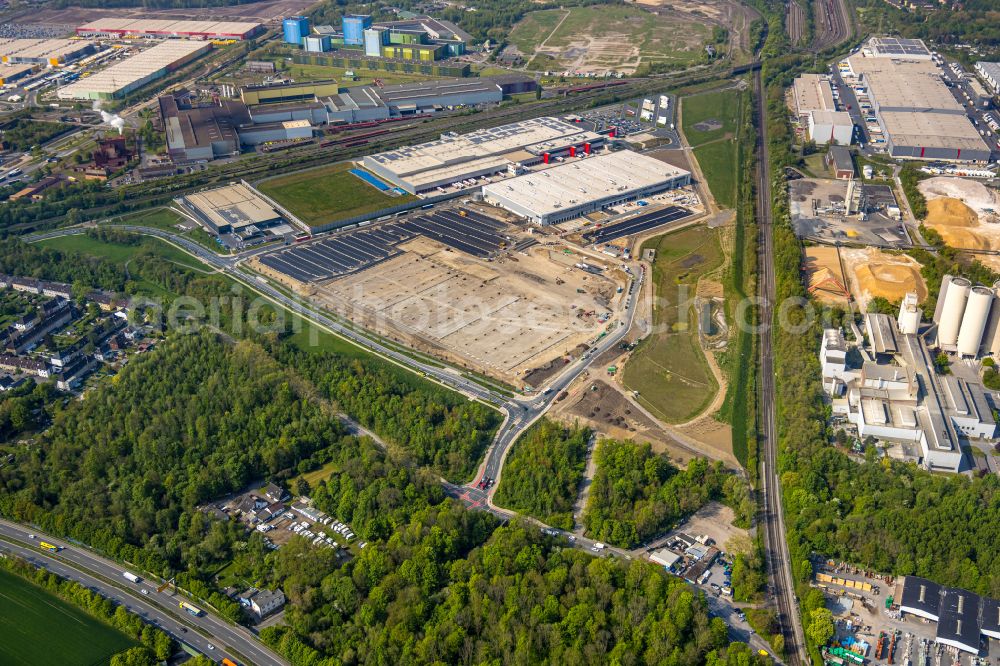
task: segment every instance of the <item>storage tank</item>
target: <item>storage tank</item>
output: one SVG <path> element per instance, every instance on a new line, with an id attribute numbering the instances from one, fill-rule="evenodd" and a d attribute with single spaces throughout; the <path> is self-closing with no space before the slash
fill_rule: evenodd
<path id="1" fill-rule="evenodd" d="M 995 296 L 986 327 L 980 349 L 980 354 L 991 354 L 995 356 L 1000 354 L 1000 281 L 993 284 L 993 291 Z"/>
<path id="2" fill-rule="evenodd" d="M 921 311 L 918 304 L 918 295 L 912 291 L 904 295 L 897 322 L 900 333 L 904 335 L 917 335 L 921 321 Z"/>
<path id="3" fill-rule="evenodd" d="M 938 341 L 940 345 L 949 346 L 956 345 L 971 286 L 970 282 L 965 278 L 948 276 L 942 283 L 942 296 L 944 300 L 941 306 L 941 312 L 938 322 Z"/>
<path id="4" fill-rule="evenodd" d="M 984 286 L 978 285 L 971 289 L 960 328 L 957 343 L 958 353 L 963 356 L 977 356 L 994 298 L 994 291 Z"/>

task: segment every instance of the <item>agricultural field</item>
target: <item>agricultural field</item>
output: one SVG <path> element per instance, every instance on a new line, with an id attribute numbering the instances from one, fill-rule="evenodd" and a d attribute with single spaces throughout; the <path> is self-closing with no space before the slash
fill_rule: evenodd
<path id="1" fill-rule="evenodd" d="M 735 206 L 738 147 L 736 137 L 738 123 L 740 119 L 741 93 L 735 88 L 681 98 L 682 130 L 687 141 L 694 149 L 694 154 L 713 196 L 721 206 L 731 208 Z"/>
<path id="2" fill-rule="evenodd" d="M 692 419 L 709 404 L 719 389 L 699 342 L 697 319 L 693 301 L 698 281 L 719 268 L 724 258 L 717 231 L 703 226 L 698 226 L 656 237 L 643 243 L 642 250 L 654 249 L 656 253 L 652 274 L 655 298 L 653 317 L 654 332 L 637 347 L 624 368 L 623 383 L 628 390 L 638 391 L 638 402 L 663 421 L 677 423 Z"/>
<path id="3" fill-rule="evenodd" d="M 262 193 L 273 198 L 307 225 L 318 226 L 341 219 L 374 212 L 382 209 L 417 200 L 413 195 L 390 196 L 380 191 L 349 172 L 355 165 L 347 163 L 281 176 L 261 182 L 256 186 Z"/>
<path id="4" fill-rule="evenodd" d="M 656 14 L 637 7 L 607 5 L 546 10 L 528 13 L 512 30 L 509 40 L 528 62 L 528 69 L 538 71 L 554 69 L 602 73 L 609 70 L 632 74 L 643 64 L 673 63 L 688 65 L 702 61 L 706 55 L 703 47 L 712 34 L 708 27 L 678 14 L 662 13 Z"/>
<path id="5" fill-rule="evenodd" d="M 37 666 L 43 664 L 72 664 L 82 666 L 95 666 L 108 663 L 112 655 L 135 645 L 127 636 L 93 618 L 42 589 L 6 571 L 0 571 L 0 622 L 3 638 L 0 642 L 0 663 L 10 666 Z"/>

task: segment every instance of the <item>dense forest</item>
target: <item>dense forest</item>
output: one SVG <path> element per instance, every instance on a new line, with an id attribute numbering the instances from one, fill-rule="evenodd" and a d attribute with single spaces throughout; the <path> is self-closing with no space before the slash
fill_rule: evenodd
<path id="1" fill-rule="evenodd" d="M 722 619 L 709 619 L 704 599 L 685 584 L 647 563 L 595 558 L 575 549 L 559 548 L 535 528 L 518 522 L 500 528 L 489 514 L 466 511 L 450 500 L 416 513 L 411 523 L 400 527 L 386 543 L 367 547 L 358 557 L 337 568 L 329 551 L 312 549 L 301 539 L 275 553 L 272 584 L 282 586 L 292 603 L 285 615 L 288 626 L 263 629 L 261 636 L 298 666 L 325 664 L 547 664 L 590 663 L 735 666 L 765 663 L 744 644 L 730 642 Z"/>
<path id="2" fill-rule="evenodd" d="M 36 445 L 18 456 L 17 464 L 0 468 L 0 508 L 3 514 L 79 539 L 156 573 L 187 569 L 200 570 L 225 561 L 231 554 L 230 545 L 241 537 L 242 527 L 207 520 L 194 509 L 200 504 L 285 470 L 346 436 L 332 411 L 305 397 L 295 377 L 250 342 L 228 345 L 209 332 L 177 337 L 155 351 L 135 358 L 111 385 L 91 393 L 73 409 L 62 411 Z"/>
<path id="3" fill-rule="evenodd" d="M 329 352 L 304 351 L 286 344 L 272 345 L 271 350 L 280 362 L 294 368 L 313 383 L 325 397 L 394 446 L 401 448 L 415 464 L 430 466 L 452 481 L 463 482 L 470 479 L 501 420 L 498 412 L 478 402 L 473 402 L 454 392 L 434 384 L 421 382 L 415 377 L 381 361 L 351 359 Z"/>
<path id="4" fill-rule="evenodd" d="M 601 440 L 594 455 L 597 467 L 583 519 L 589 537 L 626 548 L 632 548 L 661 533 L 711 500 L 723 498 L 724 487 L 745 484 L 737 477 L 727 474 L 720 463 L 712 464 L 701 458 L 692 459 L 685 470 L 680 470 L 671 464 L 666 455 L 653 453 L 650 445 L 624 441 Z M 746 495 L 748 505 L 739 509 L 753 515 L 753 503 Z"/>
<path id="5" fill-rule="evenodd" d="M 123 268 L 109 261 L 90 257 L 77 253 L 64 252 L 12 239 L 0 240 L 0 272 L 9 275 L 39 278 L 68 283 L 80 283 L 90 288 L 101 287 L 115 291 L 121 291 L 125 288 L 126 276 Z"/>
<path id="6" fill-rule="evenodd" d="M 574 527 L 573 510 L 585 469 L 590 430 L 582 427 L 567 428 L 547 419 L 543 419 L 519 438 L 507 457 L 494 501 L 497 505 L 530 515 L 550 525 L 569 530 Z"/>
<path id="7" fill-rule="evenodd" d="M 54 122 L 37 121 L 26 117 L 18 117 L 0 125 L 0 149 L 15 151 L 28 151 L 33 148 L 73 129 L 72 125 Z"/>

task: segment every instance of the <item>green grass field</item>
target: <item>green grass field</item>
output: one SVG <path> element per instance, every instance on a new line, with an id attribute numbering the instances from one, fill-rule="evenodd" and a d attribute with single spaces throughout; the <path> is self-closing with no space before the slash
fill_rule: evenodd
<path id="1" fill-rule="evenodd" d="M 692 147 L 696 147 L 712 141 L 735 135 L 736 131 L 736 124 L 739 114 L 739 100 L 740 92 L 734 89 L 705 93 L 681 98 L 682 126 L 685 136 Z M 696 128 L 701 123 L 718 124 L 722 126 L 716 129 Z"/>
<path id="2" fill-rule="evenodd" d="M 721 206 L 731 208 L 736 205 L 737 171 L 737 144 L 735 139 L 740 115 L 741 93 L 734 89 L 705 93 L 682 98 L 681 109 L 683 132 L 689 144 L 694 147 L 694 154 L 715 199 Z"/>
<path id="3" fill-rule="evenodd" d="M 612 5 L 544 10 L 528 13 L 512 30 L 509 39 L 530 62 L 529 69 L 547 69 L 569 66 L 581 58 L 584 67 L 616 69 L 626 66 L 635 67 L 640 63 L 673 62 L 685 64 L 700 62 L 704 57 L 703 45 L 710 36 L 708 27 L 675 15 L 656 14 L 636 7 Z M 548 56 L 538 53 L 538 48 L 544 44 L 545 51 L 553 49 Z"/>
<path id="4" fill-rule="evenodd" d="M 305 223 L 311 226 L 317 226 L 338 220 L 378 211 L 382 209 L 417 200 L 413 195 L 392 196 L 385 194 L 349 172 L 353 165 L 348 163 L 278 177 L 260 183 L 257 188 L 265 194 L 272 197 Z"/>
<path id="5" fill-rule="evenodd" d="M 122 216 L 108 221 L 112 225 L 132 225 L 152 227 L 183 236 L 218 254 L 224 254 L 228 251 L 216 242 L 214 237 L 198 225 L 184 232 L 177 225 L 183 222 L 191 225 L 191 221 L 172 210 L 164 208 L 159 208 Z"/>
<path id="6" fill-rule="evenodd" d="M 79 235 L 65 236 L 40 241 L 38 245 L 71 252 L 78 252 L 91 256 L 106 258 L 114 262 L 123 264 L 143 251 L 151 251 L 160 256 L 179 265 L 196 270 L 209 271 L 207 266 L 182 250 L 160 239 L 146 236 L 140 245 L 126 245 L 101 241 L 84 234 Z"/>
<path id="7" fill-rule="evenodd" d="M 66 664 L 76 666 L 95 666 L 108 663 L 112 655 L 135 645 L 127 636 L 91 617 L 46 591 L 6 571 L 0 571 L 0 664 L 7 666 L 47 666 L 51 664 Z"/>
<path id="8" fill-rule="evenodd" d="M 700 225 L 648 240 L 642 246 L 643 250 L 651 248 L 657 250 L 652 275 L 656 299 L 654 310 L 654 324 L 656 331 L 639 345 L 625 366 L 623 380 L 625 387 L 639 392 L 639 403 L 666 422 L 683 422 L 695 416 L 712 400 L 719 388 L 699 343 L 696 313 L 693 304 L 698 279 L 714 270 L 722 263 L 723 256 L 717 232 Z"/>
<path id="9" fill-rule="evenodd" d="M 735 207 L 736 203 L 737 171 L 737 146 L 734 139 L 723 139 L 718 141 L 700 146 L 693 151 L 713 195 L 719 205 L 729 208 Z"/>
<path id="10" fill-rule="evenodd" d="M 556 9 L 532 12 L 528 13 L 514 28 L 510 33 L 509 41 L 516 46 L 521 53 L 530 55 L 534 52 L 537 46 L 541 44 L 552 31 L 563 17 L 567 14 L 567 10 Z"/>

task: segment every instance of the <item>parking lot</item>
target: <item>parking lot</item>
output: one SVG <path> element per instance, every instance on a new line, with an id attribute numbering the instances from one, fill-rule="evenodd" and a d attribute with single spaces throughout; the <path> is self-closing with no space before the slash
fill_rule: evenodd
<path id="1" fill-rule="evenodd" d="M 594 230 L 583 235 L 584 240 L 588 243 L 604 243 L 624 237 L 638 234 L 688 217 L 691 213 L 686 209 L 679 206 L 668 206 L 648 213 L 642 213 L 636 216 L 617 223 Z"/>
<path id="2" fill-rule="evenodd" d="M 263 254 L 258 258 L 262 264 L 304 283 L 321 281 L 343 276 L 365 269 L 400 254 L 399 245 L 418 236 L 424 236 L 478 258 L 489 258 L 507 245 L 509 237 L 504 233 L 505 223 L 465 208 L 441 210 L 386 223 L 375 227 L 362 227 L 334 234 L 315 241 Z"/>

